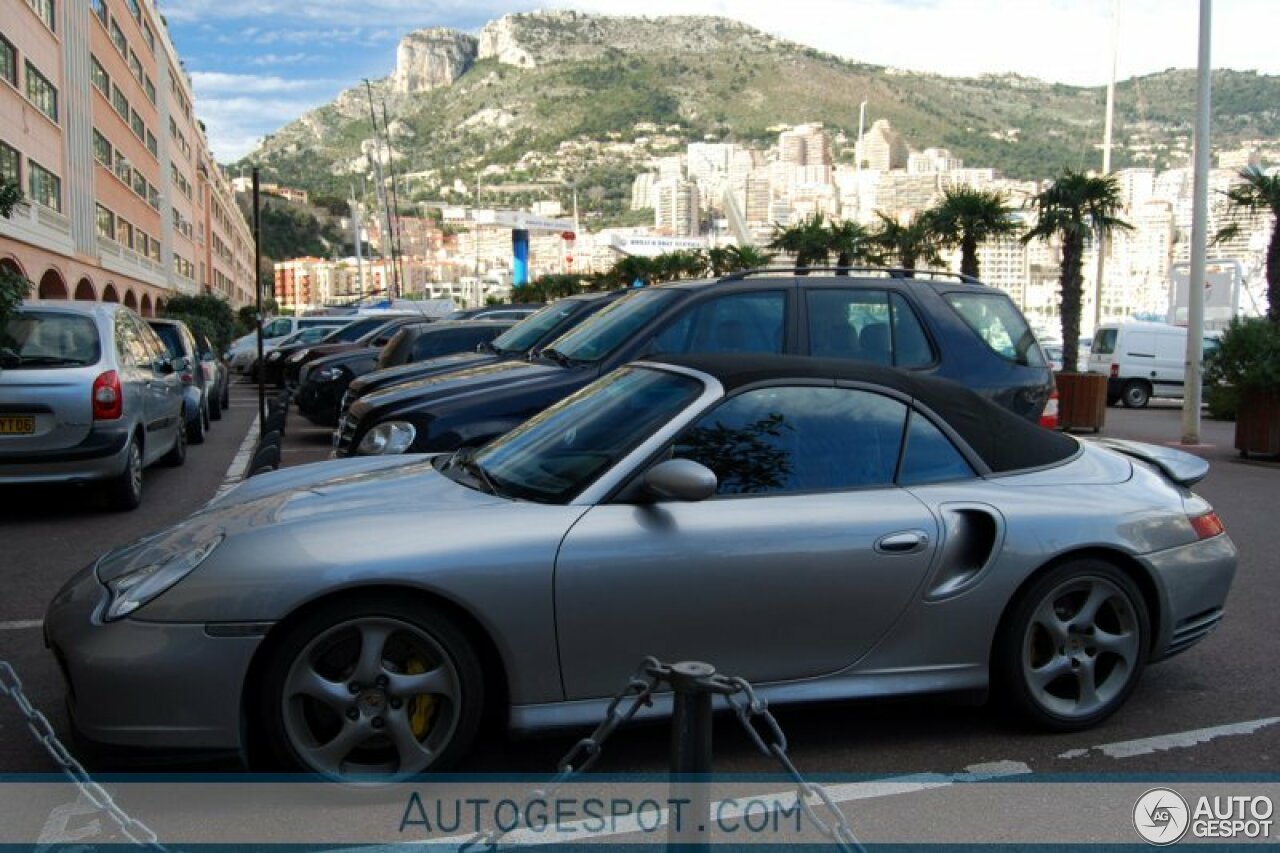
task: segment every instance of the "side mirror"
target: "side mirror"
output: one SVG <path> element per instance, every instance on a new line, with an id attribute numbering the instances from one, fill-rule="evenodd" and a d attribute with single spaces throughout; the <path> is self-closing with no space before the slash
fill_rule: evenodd
<path id="1" fill-rule="evenodd" d="M 709 468 L 695 461 L 687 459 L 671 459 L 660 463 L 646 471 L 642 478 L 642 483 L 646 492 L 660 499 L 688 502 L 696 502 L 704 500 L 714 495 L 718 485 L 717 477 Z"/>
<path id="2" fill-rule="evenodd" d="M 180 357 L 172 359 L 170 365 L 170 369 L 166 372 L 170 373 L 174 372 L 179 373 L 190 371 L 192 367 L 190 360 L 186 357 Z"/>
<path id="3" fill-rule="evenodd" d="M 178 369 L 175 365 L 176 359 L 157 358 L 152 365 L 153 372 L 163 375 L 169 375 L 173 373 Z"/>

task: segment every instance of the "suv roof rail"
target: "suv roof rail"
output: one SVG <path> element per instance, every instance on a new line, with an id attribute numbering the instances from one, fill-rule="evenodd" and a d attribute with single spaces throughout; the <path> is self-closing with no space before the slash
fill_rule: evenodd
<path id="1" fill-rule="evenodd" d="M 720 277 L 717 281 L 733 281 L 755 276 L 787 274 L 799 274 L 801 270 L 808 272 L 830 272 L 861 275 L 874 274 L 880 277 L 899 279 L 914 279 L 924 281 L 940 281 L 945 280 L 966 284 L 986 286 L 980 280 L 962 273 L 940 270 L 919 269 L 909 270 L 904 268 L 873 266 L 820 266 L 798 267 L 778 266 L 739 271 Z"/>

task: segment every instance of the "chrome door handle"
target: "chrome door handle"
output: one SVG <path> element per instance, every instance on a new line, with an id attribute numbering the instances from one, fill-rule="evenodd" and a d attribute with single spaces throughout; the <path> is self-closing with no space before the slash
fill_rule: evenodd
<path id="1" fill-rule="evenodd" d="M 875 545 L 875 550 L 881 553 L 890 554 L 905 554 L 914 553 L 924 549 L 928 545 L 929 539 L 927 535 L 920 531 L 906 531 L 887 535 L 879 539 Z"/>

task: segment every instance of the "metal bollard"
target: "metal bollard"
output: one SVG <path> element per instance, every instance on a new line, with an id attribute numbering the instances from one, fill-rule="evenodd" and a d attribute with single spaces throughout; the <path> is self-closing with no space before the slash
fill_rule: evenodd
<path id="1" fill-rule="evenodd" d="M 668 677 L 673 693 L 672 741 L 671 752 L 671 804 L 668 817 L 668 849 L 676 851 L 697 851 L 709 849 L 710 775 L 712 768 L 712 700 L 714 691 L 708 681 L 715 673 L 715 667 L 703 662 L 681 662 L 671 665 Z"/>

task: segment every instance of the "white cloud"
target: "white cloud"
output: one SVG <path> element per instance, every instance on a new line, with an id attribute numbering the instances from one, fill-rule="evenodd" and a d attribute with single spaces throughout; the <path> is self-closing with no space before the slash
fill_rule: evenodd
<path id="1" fill-rule="evenodd" d="M 251 152 L 265 134 L 275 130 L 308 110 L 326 103 L 330 99 L 327 94 L 316 97 L 292 99 L 247 96 L 213 97 L 197 99 L 197 112 L 206 125 L 210 146 L 218 161 L 227 162 L 236 160 Z"/>
<path id="2" fill-rule="evenodd" d="M 325 85 L 328 81 L 311 79 L 289 79 L 278 76 L 263 76 L 205 71 L 194 71 L 191 75 L 197 98 L 202 101 L 207 97 L 230 93 L 241 94 L 273 94 L 283 92 L 298 91 Z"/>

